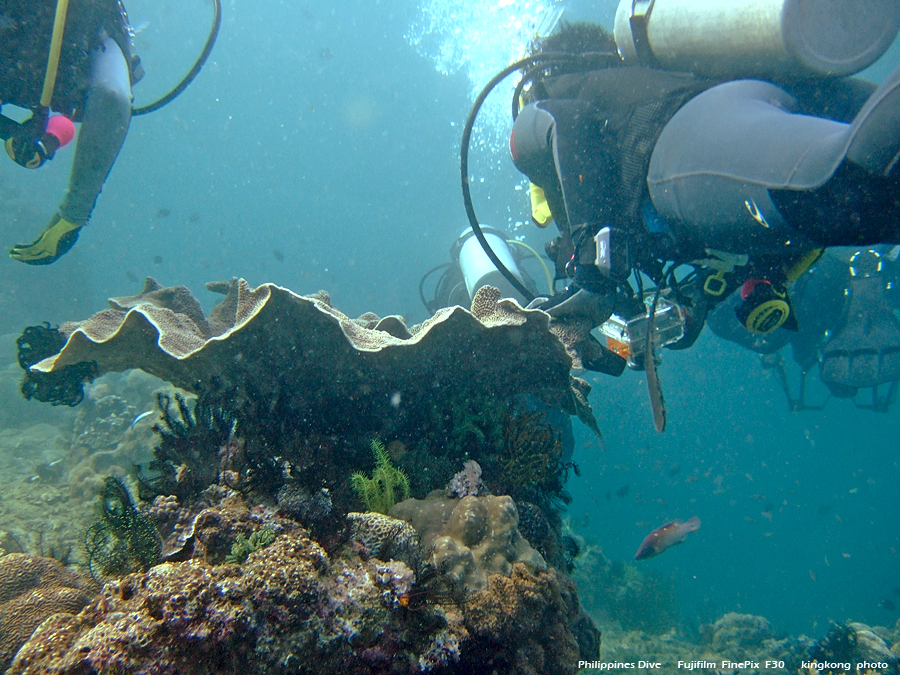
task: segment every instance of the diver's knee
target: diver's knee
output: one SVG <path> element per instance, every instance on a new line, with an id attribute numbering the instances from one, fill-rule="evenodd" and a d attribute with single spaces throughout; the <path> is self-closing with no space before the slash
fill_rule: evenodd
<path id="1" fill-rule="evenodd" d="M 132 98 L 130 74 L 127 61 L 121 49 L 114 39 L 106 37 L 101 45 L 97 47 L 93 55 L 88 92 L 89 96 L 103 96 L 105 104 L 120 107 L 126 104 L 130 107 Z"/>

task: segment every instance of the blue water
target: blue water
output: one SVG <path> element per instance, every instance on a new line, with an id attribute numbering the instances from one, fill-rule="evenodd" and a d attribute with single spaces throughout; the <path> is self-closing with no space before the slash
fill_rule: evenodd
<path id="1" fill-rule="evenodd" d="M 148 274 L 166 285 L 189 285 L 209 308 L 216 298 L 202 289 L 205 282 L 241 276 L 254 285 L 272 281 L 304 294 L 325 288 L 344 313 L 402 314 L 412 323 L 427 317 L 416 288 L 423 272 L 448 259 L 450 245 L 466 224 L 459 190 L 458 155 L 460 134 L 474 95 L 492 74 L 519 54 L 550 0 L 502 0 L 491 3 L 346 0 L 341 3 L 225 0 L 221 35 L 207 66 L 186 93 L 160 112 L 133 120 L 129 137 L 77 248 L 53 266 L 32 268 L 0 258 L 0 335 L 17 335 L 25 324 L 83 318 L 103 308 L 107 297 L 137 293 Z M 702 529 L 681 546 L 643 565 L 673 577 L 687 622 L 703 622 L 731 610 L 765 615 L 777 629 L 821 635 L 829 618 L 891 625 L 899 616 L 878 606 L 900 583 L 899 413 L 875 414 L 832 400 L 823 412 L 788 413 L 782 392 L 755 356 L 707 335 L 690 352 L 666 353 L 661 370 L 671 424 L 663 436 L 653 430 L 642 374 L 628 372 L 620 379 L 592 377 L 592 403 L 605 436 L 603 448 L 577 423 L 576 460 L 584 476 L 570 479 L 572 519 L 584 523 L 576 532 L 615 560 L 630 560 L 646 532 L 672 518 L 701 517 Z M 136 105 L 147 103 L 173 85 L 200 51 L 213 11 L 206 0 L 128 0 L 133 23 L 144 26 L 136 40 L 148 74 L 136 89 Z M 472 168 L 476 206 L 483 221 L 507 228 L 538 246 L 550 235 L 522 225 L 528 218 L 526 192 L 505 151 L 507 94 L 490 101 L 474 142 Z M 2 246 L 31 240 L 50 216 L 66 184 L 71 148 L 38 172 L 27 172 L 6 161 L 0 169 L 0 190 L 5 202 L 0 228 Z M 616 2 L 571 3 L 566 17 L 610 21 Z M 882 77 L 900 58 L 896 45 L 870 75 Z M 614 495 L 628 484 L 627 497 Z"/>

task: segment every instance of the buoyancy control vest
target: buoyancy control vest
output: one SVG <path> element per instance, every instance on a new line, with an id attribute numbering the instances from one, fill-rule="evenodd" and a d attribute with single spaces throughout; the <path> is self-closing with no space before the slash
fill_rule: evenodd
<path id="1" fill-rule="evenodd" d="M 50 108 L 78 121 L 88 84 L 91 52 L 100 45 L 107 35 L 114 39 L 127 59 L 133 85 L 143 74 L 139 58 L 134 54 L 133 43 L 124 6 L 120 0 L 70 0 L 66 20 L 56 82 Z M 39 103 L 46 71 L 57 0 L 0 0 L 0 101 L 25 108 L 31 108 Z"/>

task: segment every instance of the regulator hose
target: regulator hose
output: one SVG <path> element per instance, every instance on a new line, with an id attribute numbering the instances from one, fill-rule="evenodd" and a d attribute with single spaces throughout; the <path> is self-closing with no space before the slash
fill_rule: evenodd
<path id="1" fill-rule="evenodd" d="M 214 17 L 212 26 L 203 49 L 201 53 L 191 69 L 173 89 L 162 97 L 152 103 L 132 109 L 132 116 L 144 115 L 160 109 L 172 101 L 186 89 L 199 73 L 209 56 L 217 39 L 221 24 L 221 5 L 220 0 L 213 0 L 214 6 Z"/>

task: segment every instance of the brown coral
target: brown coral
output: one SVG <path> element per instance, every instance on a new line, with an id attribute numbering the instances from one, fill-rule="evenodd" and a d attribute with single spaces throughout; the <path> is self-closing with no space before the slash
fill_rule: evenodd
<path id="1" fill-rule="evenodd" d="M 348 552 L 335 559 L 298 530 L 253 553 L 243 565 L 212 566 L 199 560 L 162 564 L 144 573 L 134 573 L 106 585 L 98 598 L 78 616 L 57 615 L 44 622 L 19 651 L 9 671 L 10 675 L 80 675 L 88 672 L 157 675 L 209 675 L 228 671 L 254 675 L 270 672 L 339 672 L 349 675 L 377 672 L 422 673 L 440 666 L 445 673 L 477 671 L 492 662 L 496 673 L 574 672 L 581 650 L 571 629 L 578 614 L 577 601 L 553 572 L 533 575 L 517 564 L 511 577 L 492 576 L 487 588 L 459 607 L 446 610 L 429 604 L 410 611 L 402 601 L 412 589 L 413 573 L 405 564 L 362 559 Z M 554 644 L 544 645 L 549 634 Z"/>
<path id="2" fill-rule="evenodd" d="M 252 289 L 243 279 L 209 286 L 228 295 L 206 318 L 199 314 L 196 300 L 183 288 L 165 289 L 151 279 L 140 296 L 112 300 L 113 307 L 79 323 L 64 324 L 60 329 L 68 338 L 60 352 L 32 366 L 33 373 L 51 373 L 79 363 L 96 363 L 98 373 L 139 368 L 196 394 L 211 382 L 265 396 L 275 396 L 288 382 L 295 393 L 294 407 L 310 420 L 328 419 L 351 400 L 356 420 L 376 416 L 399 391 L 403 401 L 426 400 L 436 391 L 449 386 L 469 388 L 501 397 L 528 392 L 571 413 L 583 413 L 583 400 L 575 395 L 570 377 L 571 359 L 551 329 L 548 315 L 540 311 L 526 310 L 485 287 L 476 296 L 471 313 L 459 307 L 447 308 L 407 332 L 396 317 L 373 325 L 371 316 L 358 323 L 332 307 L 324 295 L 300 296 L 271 283 Z"/>
<path id="3" fill-rule="evenodd" d="M 490 662 L 503 669 L 503 665 L 518 673 L 544 674 L 569 672 L 562 664 L 574 664 L 579 660 L 598 659 L 600 635 L 581 610 L 571 580 L 558 576 L 554 569 L 532 574 L 523 563 L 515 563 L 510 576 L 491 574 L 485 589 L 470 596 L 464 608 L 464 626 L 475 638 L 475 645 L 484 645 L 483 664 Z M 470 658 L 480 659 L 478 647 L 474 646 Z"/>
<path id="4" fill-rule="evenodd" d="M 62 566 L 59 562 L 53 559 L 14 553 L 0 558 L 0 670 L 5 669 L 14 655 L 43 621 L 53 614 L 62 612 L 76 614 L 93 598 L 92 586 L 88 580 Z"/>
<path id="5" fill-rule="evenodd" d="M 480 590 L 486 586 L 488 575 L 494 573 L 510 575 L 513 563 L 520 562 L 535 570 L 547 569 L 543 557 L 519 534 L 518 527 L 518 515 L 514 501 L 508 496 L 467 496 L 462 499 L 448 498 L 443 490 L 434 490 L 425 500 L 409 499 L 396 505 L 390 512 L 390 516 L 410 522 L 418 534 L 425 549 L 432 553 L 428 561 L 457 588 L 462 591 Z"/>

